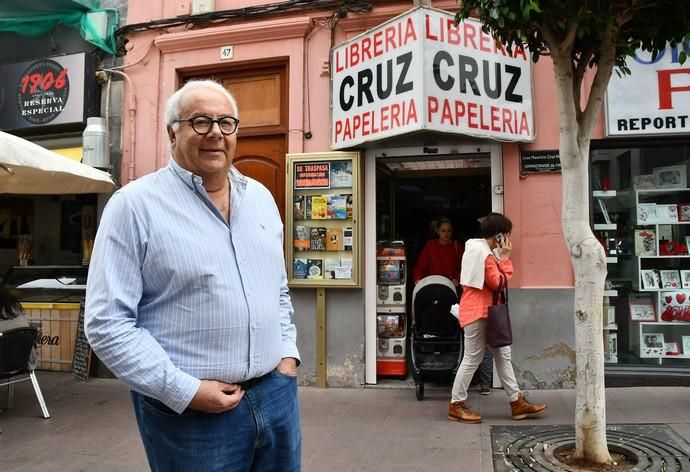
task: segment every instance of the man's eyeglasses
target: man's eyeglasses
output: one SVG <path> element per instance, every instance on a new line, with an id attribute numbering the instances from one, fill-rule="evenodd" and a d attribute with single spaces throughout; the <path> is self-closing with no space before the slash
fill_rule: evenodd
<path id="1" fill-rule="evenodd" d="M 215 119 L 207 116 L 198 116 L 188 119 L 175 120 L 174 123 L 185 122 L 189 122 L 192 128 L 197 134 L 204 135 L 208 134 L 212 130 L 214 123 L 218 123 L 220 131 L 224 135 L 231 135 L 237 130 L 239 122 L 237 118 L 230 116 L 223 117 Z"/>

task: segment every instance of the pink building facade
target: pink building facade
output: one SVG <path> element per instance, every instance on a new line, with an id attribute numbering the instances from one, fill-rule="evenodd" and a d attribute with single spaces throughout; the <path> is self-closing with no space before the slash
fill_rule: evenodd
<path id="1" fill-rule="evenodd" d="M 515 276 L 511 284 L 511 308 L 516 342 L 513 348 L 517 379 L 527 388 L 560 388 L 574 385 L 573 274 L 561 231 L 561 176 L 559 172 L 521 172 L 521 156 L 558 149 L 558 111 L 551 63 L 545 59 L 532 66 L 532 90 L 535 138 L 529 142 L 507 142 L 458 134 L 423 132 L 381 140 L 372 140 L 347 150 L 360 150 L 363 175 L 362 287 L 354 289 L 327 289 L 325 326 L 317 326 L 316 288 L 291 288 L 303 362 L 300 376 L 303 384 L 316 384 L 320 362 L 315 339 L 320 328 L 326 329 L 326 377 L 328 386 L 353 386 L 383 381 L 376 371 L 376 240 L 404 238 L 409 244 L 410 265 L 424 239 L 404 215 L 407 195 L 401 188 L 468 187 L 475 196 L 449 195 L 450 202 L 420 204 L 416 225 L 424 230 L 433 218 L 449 215 L 459 227 L 478 211 L 503 211 L 513 222 Z M 121 183 L 126 183 L 166 165 L 169 155 L 162 122 L 165 100 L 187 79 L 197 77 L 231 77 L 236 73 L 251 78 L 252 71 L 278 67 L 282 78 L 282 118 L 265 128 L 283 142 L 282 153 L 331 152 L 331 100 L 330 49 L 413 8 L 412 2 L 374 2 L 371 11 L 335 11 L 335 7 L 288 10 L 278 15 L 261 11 L 258 1 L 214 0 L 214 13 L 235 12 L 244 7 L 258 7 L 241 18 L 186 27 L 183 15 L 192 13 L 192 1 L 172 2 L 155 0 L 129 3 L 127 23 L 130 27 L 123 71 L 127 74 L 123 111 Z M 610 272 L 620 280 L 612 280 L 605 306 L 614 308 L 610 325 L 619 327 L 616 352 L 608 351 L 607 376 L 626 379 L 651 370 L 664 373 L 669 370 L 667 358 L 641 359 L 641 337 L 650 330 L 664 334 L 682 347 L 684 335 L 690 340 L 690 330 L 672 330 L 665 325 L 645 328 L 629 322 L 628 298 L 617 300 L 624 293 L 640 292 L 638 271 L 673 267 L 653 267 L 634 255 L 634 223 L 621 216 L 607 222 L 609 230 L 602 238 L 617 239 L 630 247 L 611 254 Z M 658 137 L 632 136 L 623 141 L 607 138 L 603 112 L 593 137 L 593 159 L 612 163 L 603 170 L 606 186 L 593 182 L 593 225 L 598 224 L 597 191 L 632 189 L 632 182 L 613 172 L 628 165 L 620 162 L 621 149 L 644 155 L 644 147 L 658 147 Z M 449 161 L 466 162 L 471 156 L 485 163 L 470 171 L 419 170 L 424 160 L 438 160 L 439 155 Z M 681 157 L 667 164 L 681 165 L 688 156 L 687 131 L 664 141 Z M 433 8 L 452 12 L 458 7 L 455 1 L 439 0 L 431 2 Z M 387 159 L 417 164 L 398 174 Z M 246 90 L 239 88 L 240 120 L 244 110 L 256 111 L 254 105 L 242 101 Z M 249 141 L 261 133 L 259 124 L 237 138 Z M 470 226 L 455 228 L 459 238 L 472 236 Z M 687 373 L 687 367 L 681 360 L 670 368 Z M 165 28 L 156 27 L 153 20 L 172 20 Z M 624 211 L 613 203 L 609 203 L 608 212 Z M 659 312 L 659 299 L 648 298 Z M 658 224 L 652 228 L 660 238 L 662 230 Z M 630 361 L 618 362 L 626 351 Z M 287 209 L 292 202 L 278 202 Z M 605 338 L 617 330 L 605 331 Z"/>

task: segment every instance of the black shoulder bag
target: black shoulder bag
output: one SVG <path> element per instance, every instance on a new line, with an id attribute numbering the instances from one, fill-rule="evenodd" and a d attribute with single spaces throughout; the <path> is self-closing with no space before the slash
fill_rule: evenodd
<path id="1" fill-rule="evenodd" d="M 507 283 L 504 274 L 501 274 L 501 280 L 498 288 L 493 295 L 493 304 L 488 307 L 488 316 L 486 328 L 486 340 L 488 345 L 494 348 L 498 348 L 512 345 L 512 331 L 508 306 L 508 296 Z M 500 303 L 501 294 L 505 303 Z"/>

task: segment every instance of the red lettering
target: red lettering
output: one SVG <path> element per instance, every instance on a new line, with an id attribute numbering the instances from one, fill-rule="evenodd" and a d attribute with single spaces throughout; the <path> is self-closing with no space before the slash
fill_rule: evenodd
<path id="1" fill-rule="evenodd" d="M 415 101 L 411 99 L 410 104 L 408 111 L 408 117 L 407 122 L 408 124 L 412 122 L 417 123 L 418 121 L 416 106 Z M 402 103 L 405 104 L 405 102 Z"/>
<path id="2" fill-rule="evenodd" d="M 407 18 L 405 37 L 403 41 L 402 42 L 403 45 L 408 43 L 409 40 L 417 40 L 417 37 L 414 22 L 413 24 L 412 18 Z"/>
<path id="3" fill-rule="evenodd" d="M 509 130 L 510 134 L 514 133 L 514 131 L 512 125 L 512 121 L 513 115 L 510 109 L 503 109 L 503 114 L 502 112 L 503 120 L 503 129 L 505 130 Z"/>
<path id="4" fill-rule="evenodd" d="M 459 100 L 456 100 L 455 104 L 455 108 L 456 124 L 460 123 L 465 114 L 465 103 Z"/>
<path id="5" fill-rule="evenodd" d="M 690 85 L 676 87 L 672 87 L 671 82 L 671 76 L 678 74 L 690 74 L 690 69 L 679 69 L 675 70 L 661 70 L 657 71 L 658 77 L 659 101 L 659 109 L 662 110 L 673 109 L 672 98 L 672 92 L 685 92 L 690 91 Z"/>
<path id="6" fill-rule="evenodd" d="M 393 128 L 400 127 L 401 125 L 400 116 L 399 118 L 400 110 L 400 105 L 396 103 L 395 103 L 391 105 L 391 124 Z"/>
<path id="7" fill-rule="evenodd" d="M 492 52 L 491 43 L 492 40 L 490 36 L 482 32 L 479 37 L 480 41 L 480 50 L 484 52 Z M 493 49 L 494 53 L 496 51 L 495 46 Z"/>
<path id="8" fill-rule="evenodd" d="M 498 125 L 500 118 L 499 112 L 500 112 L 499 108 L 495 106 L 491 106 L 490 108 L 491 124 L 491 130 L 497 132 L 501 131 Z"/>
<path id="9" fill-rule="evenodd" d="M 436 113 L 438 110 L 438 100 L 436 97 L 432 96 L 428 96 L 427 103 L 427 108 L 428 112 L 427 117 L 427 121 L 431 122 L 432 120 L 432 115 Z M 428 19 L 428 14 L 427 17 Z"/>
<path id="10" fill-rule="evenodd" d="M 388 113 L 389 109 L 388 105 L 381 108 L 380 116 L 381 114 L 380 119 L 381 123 L 380 124 L 380 130 L 383 131 L 387 131 L 389 128 L 388 124 L 389 118 Z"/>
<path id="11" fill-rule="evenodd" d="M 368 136 L 370 133 L 370 128 L 369 130 L 370 124 L 370 113 L 364 113 L 362 116 L 362 136 Z"/>
<path id="12" fill-rule="evenodd" d="M 376 57 L 380 56 L 384 52 L 382 48 L 383 41 L 382 38 L 383 34 L 381 31 L 377 31 L 379 32 L 374 33 L 374 57 Z"/>
<path id="13" fill-rule="evenodd" d="M 359 43 L 354 43 L 351 45 L 350 52 L 350 67 L 354 67 L 355 66 L 360 62 L 359 49 Z"/>
<path id="14" fill-rule="evenodd" d="M 386 50 L 390 50 L 396 48 L 395 39 L 395 28 L 390 26 L 385 29 L 385 48 Z"/>
<path id="15" fill-rule="evenodd" d="M 450 104 L 448 100 L 444 100 L 441 118 L 441 124 L 445 124 L 446 121 L 450 122 L 451 126 L 453 123 L 452 116 L 450 108 Z"/>
<path id="16" fill-rule="evenodd" d="M 362 59 L 363 61 L 369 59 L 371 61 L 372 57 L 370 53 L 371 42 L 371 38 L 365 37 L 362 40 Z"/>
<path id="17" fill-rule="evenodd" d="M 467 105 L 468 117 L 468 126 L 472 128 L 478 128 L 478 126 L 476 122 L 477 114 L 477 104 L 475 103 L 470 103 Z"/>
<path id="18" fill-rule="evenodd" d="M 336 72 L 341 72 L 344 70 L 344 66 L 340 64 L 340 51 L 336 50 L 335 52 Z"/>
<path id="19" fill-rule="evenodd" d="M 425 17 L 425 26 L 426 32 L 425 30 L 426 37 L 427 39 L 432 40 L 438 41 L 439 40 L 438 36 L 433 35 L 431 31 L 430 16 L 431 15 L 426 14 Z"/>
<path id="20" fill-rule="evenodd" d="M 468 47 L 468 42 L 471 42 L 474 49 L 477 49 L 477 45 L 475 41 L 476 29 L 473 23 L 465 21 L 463 24 L 463 29 L 464 41 L 465 47 Z"/>
<path id="21" fill-rule="evenodd" d="M 355 115 L 353 119 L 353 134 L 354 136 L 361 127 L 361 115 Z"/>
<path id="22" fill-rule="evenodd" d="M 459 32 L 459 28 L 455 25 L 454 20 L 449 18 L 447 22 L 447 42 L 452 45 L 459 45 L 461 38 Z"/>
<path id="23" fill-rule="evenodd" d="M 524 134 L 528 136 L 530 135 L 530 132 L 527 117 L 524 111 L 521 114 L 521 119 L 520 128 L 518 132 L 520 134 Z"/>

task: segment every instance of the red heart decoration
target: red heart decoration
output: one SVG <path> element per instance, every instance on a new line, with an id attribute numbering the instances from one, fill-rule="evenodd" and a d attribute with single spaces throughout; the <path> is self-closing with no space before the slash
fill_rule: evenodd
<path id="1" fill-rule="evenodd" d="M 669 305 L 664 311 L 661 316 L 661 320 L 668 322 L 673 320 L 672 311 L 672 309 Z"/>
<path id="2" fill-rule="evenodd" d="M 673 297 L 669 295 L 670 296 L 666 296 L 665 299 L 666 303 L 669 304 L 672 302 L 673 298 Z"/>
<path id="3" fill-rule="evenodd" d="M 673 320 L 682 320 L 682 317 L 684 312 L 684 308 L 683 307 L 679 307 L 675 306 L 677 307 L 673 307 L 672 314 Z"/>
<path id="4" fill-rule="evenodd" d="M 690 307 L 687 307 L 684 312 L 682 317 L 682 321 L 690 322 Z"/>
<path id="5" fill-rule="evenodd" d="M 683 304 L 686 299 L 686 294 L 684 293 L 677 293 L 676 296 L 676 300 L 677 300 L 679 304 Z"/>

